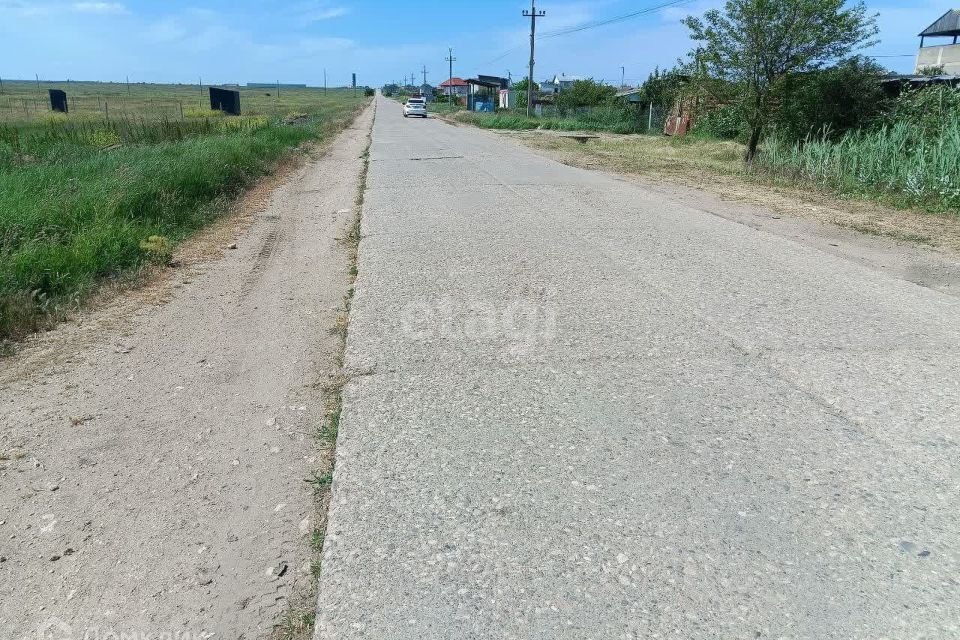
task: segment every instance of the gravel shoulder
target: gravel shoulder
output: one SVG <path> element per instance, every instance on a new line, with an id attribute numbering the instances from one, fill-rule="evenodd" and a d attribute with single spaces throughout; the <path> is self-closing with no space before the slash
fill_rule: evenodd
<path id="1" fill-rule="evenodd" d="M 343 337 L 335 330 L 350 282 L 350 252 L 342 241 L 356 217 L 354 203 L 373 116 L 372 105 L 321 155 L 311 159 L 281 184 L 260 186 L 237 213 L 210 227 L 180 249 L 181 268 L 155 277 L 144 288 L 114 298 L 24 345 L 20 353 L 0 362 L 0 638 L 32 638 L 45 627 L 80 638 L 86 633 L 187 637 L 254 638 L 269 635 L 284 619 L 291 604 L 312 586 L 310 539 L 317 515 L 311 487 L 303 480 L 324 461 L 314 433 L 325 413 L 324 382 L 338 371 Z"/>

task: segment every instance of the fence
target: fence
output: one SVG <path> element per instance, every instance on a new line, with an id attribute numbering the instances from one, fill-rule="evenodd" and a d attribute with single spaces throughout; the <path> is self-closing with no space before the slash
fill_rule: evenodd
<path id="1" fill-rule="evenodd" d="M 652 104 L 640 104 L 623 103 L 611 106 L 585 107 L 564 110 L 554 105 L 544 104 L 537 106 L 537 116 L 544 128 L 564 128 L 579 127 L 584 129 L 605 130 L 620 133 L 663 133 L 665 121 L 669 114 L 669 109 L 663 106 Z M 496 111 L 500 113 L 525 117 L 525 106 L 512 109 Z"/>
<path id="2" fill-rule="evenodd" d="M 159 120 L 168 120 L 183 119 L 185 110 L 195 109 L 200 102 L 150 98 L 113 96 L 108 97 L 86 96 L 72 96 L 68 95 L 67 100 L 70 114 L 96 114 L 106 119 L 140 117 Z M 44 117 L 53 113 L 47 96 L 31 97 L 0 95 L 0 120 L 31 120 Z"/>

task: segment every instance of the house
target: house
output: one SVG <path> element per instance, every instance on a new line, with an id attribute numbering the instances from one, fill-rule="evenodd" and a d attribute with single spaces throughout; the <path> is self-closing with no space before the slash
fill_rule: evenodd
<path id="1" fill-rule="evenodd" d="M 931 68 L 943 68 L 942 75 L 960 75 L 960 45 L 957 40 L 960 35 L 960 9 L 953 9 L 948 11 L 918 35 L 921 39 L 920 46 L 916 59 L 915 72 L 920 74 Z M 926 38 L 949 38 L 953 41 L 945 44 L 926 45 Z"/>
<path id="2" fill-rule="evenodd" d="M 441 83 L 439 86 L 443 95 L 463 97 L 468 95 L 469 89 L 467 82 L 458 77 L 453 77 Z"/>
<path id="3" fill-rule="evenodd" d="M 554 93 L 559 93 L 572 87 L 575 82 L 584 80 L 584 78 L 576 76 L 568 76 L 561 74 L 557 77 L 556 74 L 551 82 L 557 89 Z"/>
<path id="4" fill-rule="evenodd" d="M 637 104 L 641 103 L 643 90 L 640 88 L 634 88 L 630 89 L 625 89 L 620 91 L 615 94 L 615 98 L 631 104 Z"/>
<path id="5" fill-rule="evenodd" d="M 559 93 L 560 89 L 560 85 L 550 81 L 544 81 L 539 83 L 540 89 L 539 91 L 541 96 L 550 95 L 554 94 Z"/>
<path id="6" fill-rule="evenodd" d="M 435 97 L 435 90 L 432 86 L 427 83 L 425 83 L 419 86 L 419 94 L 424 98 L 427 103 L 433 102 Z"/>

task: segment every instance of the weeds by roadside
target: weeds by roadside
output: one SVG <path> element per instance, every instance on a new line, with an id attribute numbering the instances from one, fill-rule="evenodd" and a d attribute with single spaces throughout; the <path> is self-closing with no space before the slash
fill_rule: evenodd
<path id="1" fill-rule="evenodd" d="M 325 397 L 325 417 L 314 433 L 320 452 L 319 456 L 320 464 L 305 481 L 312 486 L 317 513 L 310 539 L 310 548 L 312 556 L 310 563 L 311 573 L 314 579 L 313 588 L 308 595 L 310 610 L 291 610 L 284 625 L 274 630 L 273 640 L 306 640 L 312 637 L 316 614 L 315 608 L 317 582 L 322 572 L 322 553 L 327 531 L 327 512 L 331 498 L 335 464 L 335 451 L 343 407 L 342 390 L 354 375 L 344 370 L 344 356 L 346 348 L 349 315 L 354 294 L 354 284 L 358 271 L 357 254 L 361 237 L 361 216 L 369 162 L 369 137 L 367 147 L 361 156 L 363 160 L 355 203 L 355 215 L 346 235 L 340 240 L 348 253 L 349 265 L 349 286 L 343 298 L 343 305 L 331 331 L 341 339 L 335 364 L 338 370 L 327 380 L 319 385 Z"/>

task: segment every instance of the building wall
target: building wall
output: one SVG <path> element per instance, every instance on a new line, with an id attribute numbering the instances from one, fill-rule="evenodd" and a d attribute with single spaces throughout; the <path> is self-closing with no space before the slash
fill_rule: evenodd
<path id="1" fill-rule="evenodd" d="M 943 65 L 945 74 L 953 74 L 960 75 L 960 44 L 951 45 L 933 46 L 927 46 L 920 49 L 917 56 L 915 71 L 919 74 L 925 67 L 932 67 Z"/>

